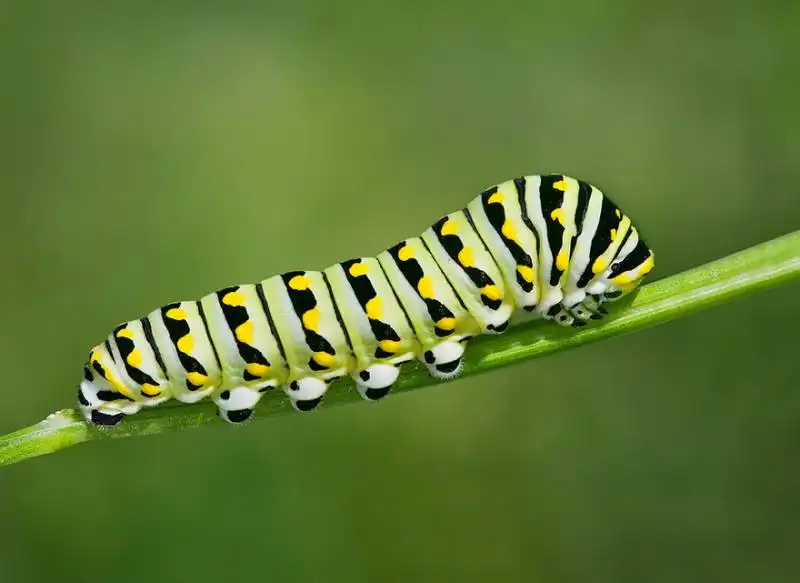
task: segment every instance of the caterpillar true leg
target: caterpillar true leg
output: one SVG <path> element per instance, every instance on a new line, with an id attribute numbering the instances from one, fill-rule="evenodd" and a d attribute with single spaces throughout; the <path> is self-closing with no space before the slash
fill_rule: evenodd
<path id="1" fill-rule="evenodd" d="M 582 302 L 569 309 L 569 311 L 574 318 L 583 322 L 587 322 L 595 320 L 599 320 L 603 318 L 606 313 L 604 309 L 602 312 L 598 309 L 600 305 L 588 296 Z"/>
<path id="2" fill-rule="evenodd" d="M 542 315 L 543 319 L 551 321 L 564 327 L 579 327 L 585 324 L 579 320 L 578 320 L 566 309 L 559 303 L 550 307 L 546 313 Z"/>

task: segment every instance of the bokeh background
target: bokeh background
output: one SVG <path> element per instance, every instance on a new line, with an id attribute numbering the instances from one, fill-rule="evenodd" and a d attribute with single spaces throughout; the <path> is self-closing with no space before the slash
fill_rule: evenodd
<path id="1" fill-rule="evenodd" d="M 193 298 L 230 283 L 253 281 L 290 268 L 319 268 L 352 255 L 373 253 L 459 207 L 485 186 L 525 173 L 564 171 L 597 183 L 633 216 L 658 254 L 657 276 L 666 276 L 793 230 L 800 225 L 798 4 L 789 2 L 469 2 L 205 2 L 170 0 L 128 2 L 3 0 L 0 11 L 0 434 L 33 423 L 55 409 L 73 405 L 74 388 L 86 351 L 114 325 L 174 299 Z M 282 416 L 239 430 L 218 426 L 183 433 L 85 445 L 0 471 L 0 582 L 68 581 L 430 581 L 587 582 L 796 581 L 800 575 L 800 364 L 797 357 L 798 287 L 795 283 L 663 326 L 463 382 L 398 396 L 379 404 L 332 408 L 311 416 Z"/>

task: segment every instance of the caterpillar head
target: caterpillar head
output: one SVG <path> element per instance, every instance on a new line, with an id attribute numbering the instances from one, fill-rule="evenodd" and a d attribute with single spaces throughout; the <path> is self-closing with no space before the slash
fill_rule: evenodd
<path id="1" fill-rule="evenodd" d="M 654 254 L 637 234 L 633 234 L 617 256 L 600 278 L 586 289 L 589 294 L 601 296 L 604 301 L 613 301 L 634 290 L 641 284 L 644 278 L 654 267 Z"/>

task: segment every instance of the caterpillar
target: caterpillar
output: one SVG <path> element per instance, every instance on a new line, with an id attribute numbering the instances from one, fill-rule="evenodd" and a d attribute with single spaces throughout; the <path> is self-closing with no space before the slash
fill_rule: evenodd
<path id="1" fill-rule="evenodd" d="M 526 312 L 566 327 L 581 327 L 607 314 L 602 305 L 633 291 L 654 267 L 654 255 L 630 220 L 605 194 L 586 182 L 559 174 L 518 177 L 484 190 L 460 210 L 442 217 L 420 236 L 403 240 L 375 256 L 348 259 L 320 271 L 292 271 L 256 283 L 230 286 L 195 301 L 176 301 L 113 329 L 104 342 L 91 349 L 78 390 L 79 407 L 87 421 L 100 426 L 115 426 L 126 416 L 173 399 L 190 404 L 210 397 L 222 418 L 234 425 L 248 420 L 265 391 L 283 390 L 298 411 L 313 411 L 333 381 L 349 374 L 363 399 L 374 401 L 387 396 L 404 363 L 418 358 L 434 378 L 449 379 L 460 374 L 467 341 L 480 334 L 499 334 L 506 330 L 513 315 Z"/>

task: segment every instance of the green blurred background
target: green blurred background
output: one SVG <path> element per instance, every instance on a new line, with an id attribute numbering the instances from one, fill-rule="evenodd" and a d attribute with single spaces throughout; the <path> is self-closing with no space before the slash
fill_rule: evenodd
<path id="1" fill-rule="evenodd" d="M 564 171 L 597 183 L 633 216 L 657 252 L 659 278 L 793 230 L 800 223 L 797 2 L 431 2 L 120 2 L 0 0 L 0 367 L 0 434 L 34 422 L 53 410 L 71 405 L 86 350 L 116 324 L 174 299 L 194 298 L 230 283 L 257 280 L 282 270 L 321 267 L 353 255 L 370 254 L 423 228 L 488 185 L 525 173 Z M 800 577 L 800 366 L 797 355 L 797 283 L 663 326 L 463 382 L 306 416 L 286 415 L 239 430 L 222 426 L 156 437 L 89 444 L 0 471 L 0 581 L 434 581 L 584 582 L 795 581 Z"/>

